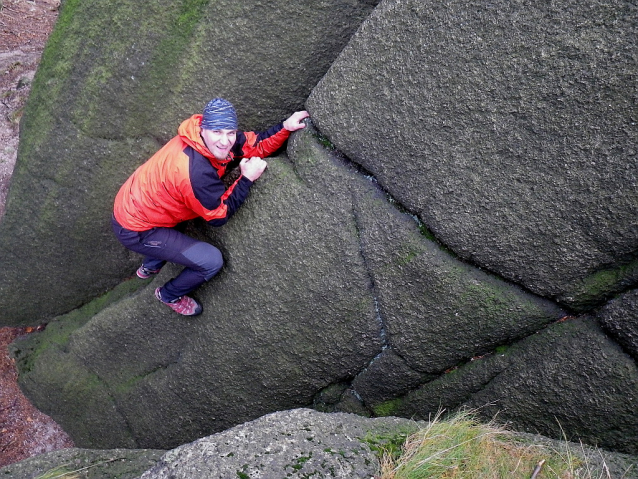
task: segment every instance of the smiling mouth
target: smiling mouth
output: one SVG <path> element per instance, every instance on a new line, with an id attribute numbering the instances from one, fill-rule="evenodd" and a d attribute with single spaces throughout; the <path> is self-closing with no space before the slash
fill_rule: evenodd
<path id="1" fill-rule="evenodd" d="M 223 148 L 215 146 L 213 151 L 210 152 L 219 160 L 222 160 L 227 158 L 230 152 L 230 147 Z"/>

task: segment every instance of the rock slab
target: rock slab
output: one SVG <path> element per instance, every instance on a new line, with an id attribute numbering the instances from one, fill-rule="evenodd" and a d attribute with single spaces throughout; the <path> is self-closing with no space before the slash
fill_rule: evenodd
<path id="1" fill-rule="evenodd" d="M 418 424 L 408 419 L 390 418 L 367 419 L 356 415 L 341 413 L 327 414 L 305 409 L 298 409 L 270 414 L 253 421 L 169 451 L 153 468 L 143 474 L 139 479 L 197 479 L 220 478 L 302 478 L 309 477 L 318 478 L 369 479 L 379 472 L 378 454 L 372 449 L 398 437 L 405 437 L 416 430 Z"/>
<path id="2" fill-rule="evenodd" d="M 418 216 L 440 241 L 464 259 L 578 311 L 593 307 L 638 281 L 638 161 L 637 157 L 638 131 L 635 106 L 638 101 L 636 52 L 638 33 L 636 6 L 622 0 L 582 2 L 571 0 L 549 5 L 501 0 L 491 2 L 448 0 L 440 2 L 384 0 L 364 22 L 310 96 L 306 104 L 318 129 L 352 160 L 368 170 L 399 203 Z"/>

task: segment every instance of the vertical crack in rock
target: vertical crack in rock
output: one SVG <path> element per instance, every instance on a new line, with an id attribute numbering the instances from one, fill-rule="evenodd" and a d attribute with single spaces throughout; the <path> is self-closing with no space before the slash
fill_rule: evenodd
<path id="1" fill-rule="evenodd" d="M 369 265 L 366 257 L 365 250 L 361 236 L 361 225 L 359 216 L 357 210 L 356 196 L 352 195 L 352 215 L 357 236 L 359 248 L 359 253 L 361 256 L 364 267 L 370 282 L 373 299 L 375 308 L 376 318 L 380 328 L 380 337 L 382 344 L 381 350 L 375 358 L 390 346 L 387 331 L 387 326 L 380 309 L 378 297 L 378 291 L 373 272 Z M 373 362 L 374 358 L 370 361 Z"/>
<path id="2" fill-rule="evenodd" d="M 638 369 L 638 356 L 634 352 L 634 351 L 627 347 L 625 341 L 619 341 L 617 337 L 610 333 L 610 332 L 600 320 L 597 317 L 596 320 L 601 328 L 602 332 L 609 341 L 617 345 L 624 354 L 628 357 L 635 363 Z"/>

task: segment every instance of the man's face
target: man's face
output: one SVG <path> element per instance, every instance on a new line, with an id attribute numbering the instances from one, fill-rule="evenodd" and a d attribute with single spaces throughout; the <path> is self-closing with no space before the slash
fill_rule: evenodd
<path id="1" fill-rule="evenodd" d="M 207 147 L 216 159 L 221 160 L 226 159 L 231 149 L 235 143 L 237 131 L 227 129 L 217 130 L 201 129 L 201 135 Z"/>

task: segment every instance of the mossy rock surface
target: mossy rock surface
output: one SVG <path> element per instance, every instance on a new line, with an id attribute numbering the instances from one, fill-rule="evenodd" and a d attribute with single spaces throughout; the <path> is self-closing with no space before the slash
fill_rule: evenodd
<path id="1" fill-rule="evenodd" d="M 241 129 L 264 130 L 302 108 L 307 96 L 361 22 L 373 8 L 375 2 L 333 0 L 317 4 L 284 2 L 187 0 L 179 2 L 161 0 L 141 8 L 135 1 L 119 0 L 105 2 L 69 0 L 64 2 L 37 72 L 21 125 L 20 147 L 0 231 L 0 325 L 37 325 L 82 305 L 111 288 L 134 272 L 139 258 L 126 252 L 110 231 L 113 200 L 120 186 L 133 171 L 176 133 L 180 121 L 201 110 L 210 99 L 221 95 L 234 103 L 239 115 Z"/>
<path id="2" fill-rule="evenodd" d="M 169 448 L 283 408 L 312 405 L 318 392 L 330 385 L 360 377 L 354 384 L 379 384 L 386 389 L 382 399 L 404 392 L 401 388 L 438 375 L 481 348 L 467 338 L 483 338 L 488 349 L 524 336 L 561 316 L 560 309 L 513 286 L 467 267 L 422 235 L 417 225 L 382 195 L 379 189 L 322 146 L 310 126 L 290 139 L 289 155 L 271 159 L 266 173 L 256 184 L 246 204 L 223 229 L 208 229 L 205 237 L 196 221 L 188 232 L 221 247 L 226 261 L 221 274 L 194 294 L 204 305 L 203 315 L 184 320 L 154 299 L 153 289 L 180 270 L 169 264 L 152 283 L 130 280 L 144 285 L 137 292 L 122 294 L 121 300 L 86 306 L 90 314 L 64 315 L 49 324 L 45 331 L 19 342 L 20 384 L 37 406 L 59 421 L 76 442 L 84 447 L 136 447 Z M 456 311 L 441 306 L 436 287 L 421 280 L 434 275 L 455 294 Z M 490 308 L 482 309 L 481 297 L 471 293 L 476 289 L 502 297 L 506 315 L 498 316 Z M 339 396 L 340 407 L 365 411 L 354 391 Z M 400 354 L 404 363 L 381 366 L 376 357 L 383 352 Z M 394 285 L 402 281 L 412 300 L 395 301 Z M 417 253 L 408 265 L 393 258 L 403 256 L 404 244 Z M 369 387 L 365 399 L 372 405 L 374 394 Z M 104 431 L 100 436 L 90 436 L 90 429 Z"/>
<path id="3" fill-rule="evenodd" d="M 377 415 L 391 415 L 426 420 L 444 408 L 448 413 L 460 408 L 474 409 L 485 422 L 495 418 L 502 423 L 508 423 L 516 431 L 536 433 L 556 439 L 581 440 L 586 444 L 597 445 L 604 449 L 636 455 L 638 420 L 635 402 L 638 395 L 638 366 L 618 345 L 608 338 L 591 316 L 556 323 L 504 350 L 494 352 L 462 365 L 395 398 L 377 402 L 373 408 Z"/>
<path id="4" fill-rule="evenodd" d="M 256 184 L 246 204 L 223 229 L 211 230 L 205 238 L 196 222 L 188 232 L 221 247 L 226 261 L 223 271 L 193 295 L 205 305 L 203 314 L 195 318 L 180 317 L 155 299 L 153 290 L 180 270 L 169 264 L 152 283 L 135 279 L 143 288 L 105 307 L 84 322 L 71 323 L 68 316 L 58 317 L 41 334 L 29 336 L 19 344 L 20 385 L 36 405 L 56 419 L 80 446 L 93 448 L 116 447 L 170 448 L 201 436 L 217 432 L 275 410 L 310 404 L 315 393 L 340 378 L 355 376 L 381 349 L 382 343 L 367 271 L 360 253 L 359 241 L 346 192 L 330 194 L 299 177 L 284 155 L 270 160 L 266 175 Z M 348 182 L 348 171 L 336 170 L 335 177 Z M 102 431 L 100 435 L 87 433 L 92 429 Z"/>
<path id="5" fill-rule="evenodd" d="M 144 10 L 134 3 L 67 0 L 42 61 L 23 122 L 19 158 L 0 232 L 0 324 L 48 324 L 47 329 L 16 344 L 21 386 L 36 405 L 57 420 L 81 447 L 170 448 L 279 410 L 312 405 L 323 396 L 328 407 L 370 414 L 411 414 L 416 410 L 497 402 L 520 428 L 553 432 L 557 416 L 568 435 L 633 452 L 638 415 L 626 397 L 636 397 L 636 362 L 631 356 L 631 331 L 610 333 L 618 317 L 634 317 L 633 301 L 619 296 L 600 317 L 610 337 L 587 317 L 554 324 L 575 311 L 588 310 L 636 284 L 635 128 L 626 122 L 635 91 L 626 86 L 636 68 L 626 53 L 637 37 L 627 4 L 561 4 L 560 9 L 530 5 L 469 5 L 455 0 L 437 4 L 384 1 L 367 19 L 325 77 L 321 77 L 375 2 L 329 2 L 293 5 L 285 2 L 158 2 Z M 318 81 L 307 103 L 316 125 L 292 136 L 286 153 L 272 158 L 241 210 L 220 230 L 192 221 L 187 232 L 221 248 L 226 264 L 218 277 L 195 292 L 206 312 L 191 320 L 176 316 L 153 297 L 153 290 L 180 270 L 168 265 L 153 283 L 134 280 L 112 289 L 135 271 L 141 258 L 118 245 L 109 228 L 112 199 L 127 175 L 171 137 L 180 121 L 218 94 L 236 103 L 242 128 L 265 128 L 301 106 Z M 334 146 L 364 168 L 358 170 Z"/>
<path id="6" fill-rule="evenodd" d="M 157 463 L 165 452 L 160 450 L 136 450 L 124 449 L 102 450 L 93 450 L 74 448 L 68 448 L 37 455 L 18 463 L 0 468 L 0 477 L 15 479 L 31 479 L 40 477 L 51 478 L 61 478 L 72 477 L 86 479 L 134 479 Z"/>
<path id="7" fill-rule="evenodd" d="M 638 455 L 638 417 L 636 413 L 638 397 L 638 364 L 606 335 L 593 317 L 583 317 L 555 324 L 517 344 L 506 354 L 508 363 L 485 387 L 465 402 L 467 406 L 479 409 L 482 416 L 487 418 L 497 415 L 501 421 L 510 422 L 516 430 L 537 433 L 558 439 L 566 435 L 571 440 L 578 438 L 588 444 L 595 444 L 605 449 Z"/>

